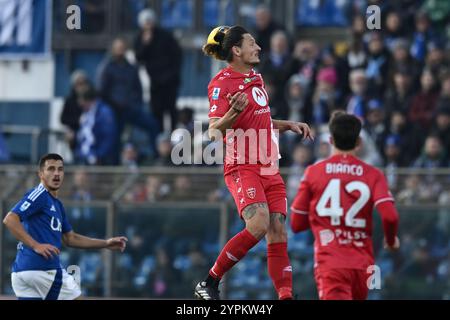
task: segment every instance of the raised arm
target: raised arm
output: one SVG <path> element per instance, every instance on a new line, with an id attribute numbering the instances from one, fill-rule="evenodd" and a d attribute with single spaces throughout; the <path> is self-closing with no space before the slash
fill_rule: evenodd
<path id="1" fill-rule="evenodd" d="M 237 119 L 239 115 L 247 106 L 249 102 L 247 96 L 247 94 L 238 92 L 232 97 L 229 93 L 227 97 L 230 104 L 230 109 L 226 112 L 224 116 L 220 118 L 211 118 L 209 124 L 209 128 L 208 132 L 209 136 L 212 140 L 218 139 L 219 132 L 220 132 L 222 139 L 225 135 L 227 129 L 231 129 L 233 125 Z"/>

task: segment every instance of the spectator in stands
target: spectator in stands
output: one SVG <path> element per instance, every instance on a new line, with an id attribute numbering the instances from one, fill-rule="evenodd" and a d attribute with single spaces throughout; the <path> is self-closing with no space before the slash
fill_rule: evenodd
<path id="1" fill-rule="evenodd" d="M 178 122 L 176 126 L 176 129 L 184 129 L 188 131 L 192 134 L 193 134 L 194 128 L 194 111 L 191 107 L 187 107 L 182 109 L 181 109 L 178 114 Z"/>
<path id="2" fill-rule="evenodd" d="M 287 86 L 287 98 L 286 98 L 289 108 L 289 120 L 297 122 L 309 122 L 305 120 L 307 118 L 305 104 L 305 99 L 307 88 L 307 84 L 304 78 L 298 74 L 294 74 L 288 81 Z"/>
<path id="3" fill-rule="evenodd" d="M 290 75 L 297 74 L 301 76 L 305 80 L 308 87 L 307 94 L 312 96 L 312 92 L 314 91 L 316 76 L 319 66 L 319 50 L 316 43 L 312 41 L 308 40 L 298 40 L 295 44 L 291 62 L 290 71 Z"/>
<path id="4" fill-rule="evenodd" d="M 317 85 L 314 93 L 312 103 L 313 109 L 313 119 L 312 123 L 317 127 L 328 124 L 330 117 L 331 112 L 336 109 L 337 99 L 337 95 L 335 87 L 338 81 L 336 71 L 333 67 L 326 67 L 321 69 L 318 73 L 316 81 Z"/>
<path id="5" fill-rule="evenodd" d="M 60 119 L 61 123 L 67 127 L 66 136 L 66 140 L 68 141 L 70 148 L 74 151 L 76 144 L 76 136 L 80 126 L 80 118 L 83 110 L 82 109 L 78 102 L 78 96 L 80 92 L 85 91 L 87 87 L 91 85 L 89 79 L 87 75 L 83 70 L 77 70 L 72 73 L 71 78 L 71 90 L 70 94 L 66 98 L 64 104 L 62 113 Z"/>
<path id="6" fill-rule="evenodd" d="M 428 169 L 449 167 L 449 163 L 447 159 L 446 150 L 443 149 L 442 143 L 439 137 L 435 135 L 430 135 L 426 138 L 423 153 L 419 157 L 414 163 L 414 167 L 419 168 L 428 168 Z"/>
<path id="7" fill-rule="evenodd" d="M 409 52 L 409 42 L 405 39 L 398 39 L 393 43 L 392 50 L 391 60 L 389 70 L 389 74 L 388 78 L 389 84 L 393 83 L 394 79 L 394 75 L 399 72 L 410 75 L 411 79 L 411 84 L 416 90 L 416 85 L 419 79 L 421 69 L 417 61 L 413 59 Z"/>
<path id="8" fill-rule="evenodd" d="M 435 121 L 435 125 L 433 126 L 432 133 L 440 138 L 443 146 L 443 149 L 447 151 L 447 160 L 449 160 L 450 152 L 450 104 L 446 104 L 443 102 L 438 108 L 436 115 Z"/>
<path id="9" fill-rule="evenodd" d="M 0 163 L 5 163 L 9 161 L 10 159 L 10 154 L 3 136 L 2 132 L 0 130 Z"/>
<path id="10" fill-rule="evenodd" d="M 428 192 L 426 190 L 426 186 L 422 185 L 419 175 L 410 175 L 405 180 L 405 187 L 397 194 L 396 199 L 398 203 L 406 205 L 410 205 L 419 203 L 427 200 L 428 196 Z"/>
<path id="11" fill-rule="evenodd" d="M 426 130 L 429 130 L 433 117 L 435 113 L 435 109 L 438 97 L 438 93 L 436 81 L 435 77 L 430 69 L 424 69 L 421 76 L 421 88 L 420 92 L 415 95 L 412 100 L 409 110 L 409 114 L 408 119 L 412 122 L 419 125 Z"/>
<path id="12" fill-rule="evenodd" d="M 193 185 L 190 177 L 185 175 L 179 175 L 178 177 L 177 175 L 173 184 L 173 187 L 168 197 L 169 202 L 170 201 L 191 201 L 195 200 L 195 196 L 196 196 L 192 191 Z M 201 195 L 196 198 L 200 199 Z"/>
<path id="13" fill-rule="evenodd" d="M 427 46 L 429 42 L 436 39 L 436 37 L 432 29 L 428 15 L 424 11 L 420 11 L 416 14 L 415 23 L 415 32 L 413 35 L 412 43 L 410 51 L 413 58 L 420 62 L 424 64 L 427 50 Z"/>
<path id="14" fill-rule="evenodd" d="M 424 141 L 423 135 L 423 130 L 416 125 L 411 123 L 408 123 L 406 115 L 400 111 L 396 110 L 391 113 L 389 122 L 390 124 L 388 133 L 398 135 L 399 137 L 401 153 L 401 163 L 407 166 L 409 165 L 416 159 L 420 152 Z"/>
<path id="15" fill-rule="evenodd" d="M 255 11 L 255 28 L 256 26 L 255 34 L 255 38 L 257 43 L 261 48 L 260 56 L 263 57 L 270 51 L 270 44 L 272 36 L 274 32 L 285 29 L 273 19 L 272 14 L 269 7 L 265 5 L 259 5 Z"/>
<path id="16" fill-rule="evenodd" d="M 122 149 L 121 158 L 121 165 L 125 167 L 131 172 L 137 172 L 139 163 L 139 156 L 138 152 L 136 148 L 133 144 L 129 142 L 124 145 Z"/>
<path id="17" fill-rule="evenodd" d="M 106 14 L 106 8 L 107 2 L 103 1 L 93 0 L 81 0 L 81 7 L 83 15 L 82 19 L 83 23 L 82 31 L 88 33 L 97 33 L 101 32 L 105 30 Z"/>
<path id="18" fill-rule="evenodd" d="M 410 105 L 413 97 L 412 78 L 411 74 L 407 67 L 397 69 L 393 74 L 393 86 L 386 91 L 385 98 L 385 109 L 387 117 L 390 118 L 391 114 L 396 111 L 406 114 L 409 112 Z"/>
<path id="19" fill-rule="evenodd" d="M 169 167 L 174 166 L 174 165 L 171 158 L 172 147 L 173 147 L 171 139 L 171 134 L 169 133 L 162 133 L 158 136 L 157 141 L 157 148 L 159 156 L 156 160 L 152 162 L 152 165 L 155 166 Z"/>
<path id="20" fill-rule="evenodd" d="M 188 254 L 189 262 L 188 268 L 183 272 L 183 283 L 185 283 L 187 287 L 194 287 L 197 283 L 199 278 L 203 276 L 205 268 L 206 268 L 208 263 L 207 258 L 203 252 L 199 249 L 197 245 L 192 245 L 190 249 Z M 187 291 L 186 296 L 191 293 L 191 291 Z"/>
<path id="21" fill-rule="evenodd" d="M 368 57 L 366 52 L 364 48 L 364 44 L 361 36 L 353 36 L 348 52 L 346 56 L 346 61 L 348 72 L 352 71 L 352 70 L 361 68 L 365 69 L 367 65 L 367 61 Z"/>
<path id="22" fill-rule="evenodd" d="M 360 15 L 355 15 L 352 20 L 351 31 L 353 39 L 359 39 L 363 37 L 365 32 L 366 32 L 366 20 L 364 16 Z M 365 7 L 364 12 L 365 14 L 366 9 Z"/>
<path id="23" fill-rule="evenodd" d="M 349 80 L 352 93 L 348 101 L 346 109 L 349 114 L 353 114 L 363 119 L 364 119 L 366 111 L 367 93 L 367 80 L 365 72 L 363 69 L 355 69 L 350 72 Z"/>
<path id="24" fill-rule="evenodd" d="M 383 165 L 386 171 L 385 172 L 386 177 L 391 191 L 396 191 L 398 187 L 398 178 L 397 169 L 403 167 L 404 165 L 401 160 L 400 139 L 398 135 L 389 135 L 384 142 L 384 163 Z"/>
<path id="25" fill-rule="evenodd" d="M 318 143 L 315 148 L 316 149 L 315 156 L 316 154 L 316 159 L 315 163 L 316 163 L 323 160 L 327 158 L 331 155 L 331 150 L 332 152 L 330 141 L 329 143 L 330 136 L 329 132 L 325 132 L 319 135 Z"/>
<path id="26" fill-rule="evenodd" d="M 148 281 L 148 285 L 153 297 L 164 298 L 175 298 L 177 293 L 176 289 L 179 281 L 178 274 L 173 267 L 173 263 L 168 251 L 166 248 L 161 247 L 156 249 L 156 260 L 154 269 L 150 273 Z"/>
<path id="27" fill-rule="evenodd" d="M 445 0 L 425 0 L 422 8 L 426 11 L 429 16 L 431 22 L 436 26 L 439 31 L 443 31 L 448 25 L 450 13 L 450 3 Z"/>
<path id="28" fill-rule="evenodd" d="M 271 97 L 271 108 L 273 112 L 272 116 L 276 118 L 287 118 L 288 116 L 287 104 L 285 100 L 285 86 L 290 75 L 291 58 L 287 34 L 283 31 L 280 30 L 273 33 L 270 43 L 270 50 L 265 57 L 262 58 L 259 66 L 259 70 L 265 79 L 270 79 L 270 82 L 273 87 L 274 91 Z M 277 102 L 275 106 L 273 102 Z"/>
<path id="29" fill-rule="evenodd" d="M 434 75 L 438 75 L 444 70 L 448 67 L 448 62 L 445 58 L 444 45 L 441 41 L 436 40 L 434 41 L 430 41 L 427 46 L 426 67 L 430 69 Z"/>
<path id="30" fill-rule="evenodd" d="M 405 37 L 405 32 L 403 28 L 402 18 L 399 11 L 390 11 L 386 17 L 386 26 L 384 29 L 383 27 L 385 45 L 388 50 L 392 52 L 394 47 L 395 42 L 399 39 Z"/>
<path id="31" fill-rule="evenodd" d="M 128 202 L 136 202 L 140 203 L 144 202 L 148 202 L 152 203 L 161 201 L 166 198 L 170 191 L 170 186 L 164 182 L 160 176 L 150 175 L 146 178 L 145 183 L 136 185 L 132 190 L 125 195 L 125 200 Z"/>
<path id="32" fill-rule="evenodd" d="M 383 154 L 384 144 L 386 137 L 388 131 L 386 125 L 384 108 L 381 101 L 377 99 L 370 99 L 367 104 L 367 110 L 366 121 L 364 127 L 368 134 L 374 142 L 380 154 Z"/>
<path id="33" fill-rule="evenodd" d="M 293 162 L 289 168 L 289 176 L 287 181 L 288 199 L 293 200 L 298 190 L 299 181 L 301 181 L 303 176 L 304 172 L 309 165 L 313 163 L 314 157 L 310 148 L 302 144 L 297 144 L 294 149 L 293 154 Z"/>
<path id="34" fill-rule="evenodd" d="M 117 165 L 119 161 L 118 134 L 116 121 L 114 113 L 110 107 L 99 99 L 94 89 L 91 87 L 79 94 L 79 103 L 83 110 L 80 120 L 80 128 L 77 135 L 77 143 L 75 159 L 79 164 L 100 165 Z"/>
<path id="35" fill-rule="evenodd" d="M 112 107 L 115 112 L 117 117 L 119 136 L 121 136 L 126 124 L 131 124 L 144 129 L 148 136 L 151 150 L 156 154 L 155 145 L 155 139 L 159 130 L 157 121 L 147 112 L 143 108 L 142 88 L 137 67 L 128 62 L 126 55 L 129 46 L 124 38 L 116 38 L 113 42 L 111 49 L 111 56 L 106 62 L 100 73 L 100 82 L 99 86 L 102 99 Z"/>
<path id="36" fill-rule="evenodd" d="M 153 10 L 149 9 L 144 9 L 139 15 L 139 24 L 141 29 L 135 40 L 135 45 L 134 47 L 137 60 L 146 67 L 147 72 L 151 80 L 151 109 L 159 124 L 160 131 L 173 130 L 177 122 L 177 117 L 176 102 L 181 79 L 182 55 L 182 50 L 172 34 L 157 26 L 156 16 Z M 164 127 L 163 119 L 165 114 L 169 114 L 171 119 L 171 128 Z"/>
<path id="37" fill-rule="evenodd" d="M 368 88 L 369 94 L 377 96 L 382 96 L 384 92 L 387 85 L 390 55 L 388 50 L 385 47 L 383 39 L 382 34 L 377 32 L 372 32 L 369 37 L 368 52 L 368 61 L 366 69 L 366 76 L 368 80 Z"/>

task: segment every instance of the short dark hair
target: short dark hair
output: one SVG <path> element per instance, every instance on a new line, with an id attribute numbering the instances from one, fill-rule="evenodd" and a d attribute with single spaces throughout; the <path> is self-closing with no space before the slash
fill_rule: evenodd
<path id="1" fill-rule="evenodd" d="M 214 35 L 214 40 L 218 42 L 215 44 L 209 43 L 203 46 L 203 51 L 206 55 L 211 56 L 219 60 L 223 60 L 228 62 L 232 62 L 233 58 L 232 47 L 235 46 L 241 47 L 243 39 L 243 35 L 249 32 L 244 28 L 240 26 L 234 26 L 230 28 L 224 27 L 218 30 L 215 36 Z"/>
<path id="2" fill-rule="evenodd" d="M 53 153 L 49 153 L 41 157 L 39 161 L 39 168 L 40 170 L 44 167 L 47 160 L 59 160 L 63 162 L 64 162 L 63 158 L 61 155 Z"/>
<path id="3" fill-rule="evenodd" d="M 91 85 L 88 86 L 78 94 L 78 99 L 82 100 L 83 101 L 95 101 L 97 98 L 97 92 L 93 86 Z"/>
<path id="4" fill-rule="evenodd" d="M 331 119 L 329 125 L 329 129 L 331 134 L 333 138 L 335 147 L 340 150 L 347 151 L 351 150 L 355 148 L 361 131 L 362 125 L 361 120 L 355 116 L 345 113 L 341 112 L 337 112 Z"/>

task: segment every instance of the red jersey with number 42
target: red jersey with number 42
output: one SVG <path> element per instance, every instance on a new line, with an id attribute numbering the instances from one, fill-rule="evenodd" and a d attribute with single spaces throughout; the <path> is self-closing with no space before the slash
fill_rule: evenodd
<path id="1" fill-rule="evenodd" d="M 244 74 L 234 71 L 230 66 L 221 70 L 211 81 L 208 87 L 208 95 L 210 107 L 209 116 L 210 119 L 219 118 L 223 117 L 229 110 L 231 106 L 227 97 L 228 94 L 234 95 L 238 92 L 246 93 L 249 101 L 248 105 L 238 117 L 232 127 L 235 133 L 238 138 L 223 137 L 229 151 L 225 155 L 224 171 L 225 175 L 233 171 L 236 166 L 240 164 L 269 165 L 273 162 L 279 159 L 278 139 L 274 133 L 268 95 L 264 87 L 262 76 L 253 70 L 248 74 Z M 239 136 L 245 138 L 245 148 L 241 148 L 243 140 L 239 140 Z M 242 128 L 242 132 L 237 130 Z"/>
<path id="2" fill-rule="evenodd" d="M 292 214 L 308 214 L 310 226 L 315 238 L 314 248 L 315 267 L 322 269 L 346 268 L 367 270 L 367 267 L 374 264 L 372 238 L 372 214 L 374 206 L 385 201 L 394 201 L 393 197 L 389 190 L 385 177 L 381 171 L 350 155 L 336 155 L 308 167 L 302 180 L 296 197 L 291 207 Z"/>

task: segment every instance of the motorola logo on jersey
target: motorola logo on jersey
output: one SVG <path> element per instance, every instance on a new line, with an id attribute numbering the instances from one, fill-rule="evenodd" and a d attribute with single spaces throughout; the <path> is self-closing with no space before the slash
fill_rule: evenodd
<path id="1" fill-rule="evenodd" d="M 268 101 L 266 94 L 262 89 L 257 87 L 253 87 L 252 91 L 252 95 L 254 100 L 259 106 L 263 107 L 267 106 L 267 99 Z"/>

